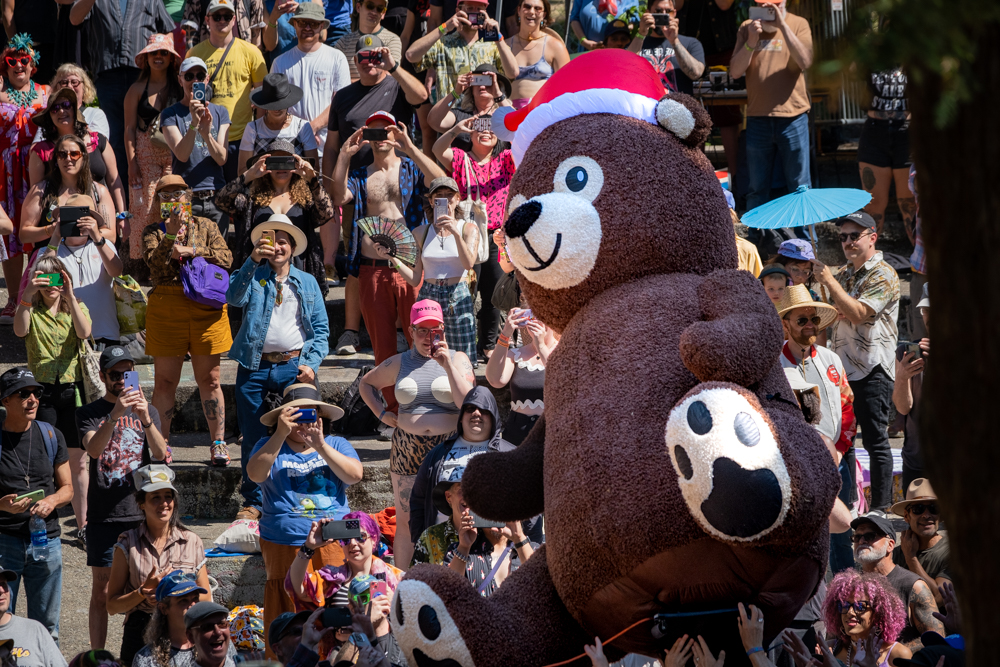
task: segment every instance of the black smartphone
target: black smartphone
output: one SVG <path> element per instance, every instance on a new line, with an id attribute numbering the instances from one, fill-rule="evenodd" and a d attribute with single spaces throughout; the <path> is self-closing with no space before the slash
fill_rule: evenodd
<path id="1" fill-rule="evenodd" d="M 484 25 L 486 16 L 481 12 L 477 12 L 468 14 L 468 19 L 471 26 L 477 26 Z"/>
<path id="2" fill-rule="evenodd" d="M 83 236 L 83 233 L 79 230 L 78 223 L 79 219 L 91 214 L 90 208 L 83 206 L 59 206 L 60 230 L 61 237 L 74 237 Z"/>
<path id="3" fill-rule="evenodd" d="M 315 409 L 300 408 L 298 417 L 296 419 L 296 423 L 316 423 L 318 416 L 317 410 Z"/>
<path id="4" fill-rule="evenodd" d="M 362 131 L 362 139 L 369 141 L 384 141 L 388 140 L 388 128 L 364 128 Z"/>
<path id="5" fill-rule="evenodd" d="M 473 518 L 475 528 L 503 528 L 506 524 L 502 522 L 491 521 L 480 516 L 470 510 L 470 514 Z"/>
<path id="6" fill-rule="evenodd" d="M 79 228 L 77 220 L 74 220 L 69 222 L 60 222 L 60 236 L 64 238 L 75 237 L 79 237 L 83 235 Z"/>
<path id="7" fill-rule="evenodd" d="M 297 168 L 296 162 L 294 156 L 270 156 L 265 159 L 265 168 L 271 171 L 291 171 Z"/>
<path id="8" fill-rule="evenodd" d="M 919 346 L 919 342 L 908 342 L 904 343 L 905 347 L 905 352 L 912 354 L 914 359 L 922 359 L 922 351 Z"/>
<path id="9" fill-rule="evenodd" d="M 358 55 L 358 59 L 359 63 L 368 62 L 372 64 L 381 64 L 382 60 L 382 54 L 378 52 L 373 52 L 369 51 Z"/>
<path id="10" fill-rule="evenodd" d="M 500 38 L 499 31 L 495 26 L 493 27 L 480 28 L 478 32 L 480 40 L 486 42 L 498 42 Z"/>
<path id="11" fill-rule="evenodd" d="M 343 520 L 331 521 L 323 524 L 321 535 L 324 541 L 331 540 L 343 540 L 352 538 L 361 539 L 360 521 L 356 519 L 351 520 Z"/>
<path id="12" fill-rule="evenodd" d="M 671 15 L 664 13 L 654 13 L 652 15 L 654 19 L 654 25 L 657 27 L 668 27 L 670 23 Z"/>
<path id="13" fill-rule="evenodd" d="M 342 628 L 352 626 L 353 621 L 350 609 L 346 607 L 327 607 L 320 616 L 320 622 L 323 628 Z"/>

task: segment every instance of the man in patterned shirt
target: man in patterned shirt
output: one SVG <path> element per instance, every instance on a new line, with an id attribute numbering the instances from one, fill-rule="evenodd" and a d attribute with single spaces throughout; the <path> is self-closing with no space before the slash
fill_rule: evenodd
<path id="1" fill-rule="evenodd" d="M 895 351 L 898 337 L 897 322 L 900 294 L 899 279 L 894 269 L 883 260 L 883 253 L 874 249 L 877 239 L 876 224 L 873 218 L 862 210 L 834 221 L 840 229 L 840 239 L 848 263 L 835 274 L 824 264 L 813 259 L 815 278 L 828 288 L 839 313 L 830 346 L 842 359 L 851 388 L 855 394 L 854 409 L 865 448 L 869 452 L 871 463 L 871 509 L 885 511 L 891 502 L 892 484 L 892 459 L 888 436 L 888 425 L 895 370 Z"/>

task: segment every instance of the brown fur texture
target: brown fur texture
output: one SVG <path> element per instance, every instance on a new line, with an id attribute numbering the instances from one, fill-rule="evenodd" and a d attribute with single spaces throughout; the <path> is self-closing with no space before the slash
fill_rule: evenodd
<path id="1" fill-rule="evenodd" d="M 545 415 L 517 451 L 472 459 L 462 480 L 465 499 L 479 515 L 511 521 L 545 509 L 547 545 L 488 600 L 480 600 L 453 575 L 418 567 L 405 579 L 428 583 L 455 619 L 475 666 L 540 665 L 575 656 L 595 634 L 605 638 L 656 613 L 723 609 L 719 616 L 671 619 L 666 638 L 655 640 L 645 622 L 606 649 L 612 657 L 626 651 L 655 655 L 685 632 L 701 632 L 715 651 L 727 648 L 727 663 L 745 663 L 733 611 L 737 602 L 759 604 L 765 613 L 767 642 L 789 623 L 822 578 L 828 553 L 827 519 L 841 480 L 819 435 L 804 421 L 778 362 L 782 337 L 781 322 L 758 280 L 739 270 L 730 214 L 706 156 L 659 126 L 606 113 L 563 120 L 543 131 L 529 147 L 509 191 L 532 200 L 553 191 L 556 167 L 577 155 L 594 159 L 603 171 L 603 187 L 592 203 L 600 218 L 600 249 L 589 273 L 571 288 L 549 289 L 535 281 L 544 271 L 519 270 L 520 284 L 534 314 L 563 335 L 546 368 Z M 681 468 L 670 459 L 678 444 L 666 440 L 667 422 L 684 424 L 679 405 L 690 398 L 717 394 L 755 418 L 751 431 L 774 445 L 784 464 L 774 476 L 788 485 L 780 520 L 749 539 L 715 535 L 693 514 L 682 490 Z M 719 483 L 712 496 L 751 522 L 762 509 Z M 738 445 L 733 456 L 762 449 Z M 711 437 L 745 417 L 714 427 Z M 541 215 L 555 208 L 547 199 Z M 417 646 L 400 641 L 408 653 Z"/>

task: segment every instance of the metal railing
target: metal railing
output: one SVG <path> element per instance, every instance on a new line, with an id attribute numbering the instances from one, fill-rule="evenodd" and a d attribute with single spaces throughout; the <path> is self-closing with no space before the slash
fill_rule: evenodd
<path id="1" fill-rule="evenodd" d="M 793 13 L 801 15 L 810 22 L 813 38 L 814 63 L 819 63 L 834 57 L 837 40 L 845 33 L 856 0 L 799 0 L 790 8 Z M 865 99 L 867 92 L 863 82 L 850 80 L 842 73 L 837 79 L 830 82 L 831 95 L 813 105 L 813 121 L 819 125 L 844 124 L 860 124 L 864 122 L 868 111 L 857 102 Z"/>

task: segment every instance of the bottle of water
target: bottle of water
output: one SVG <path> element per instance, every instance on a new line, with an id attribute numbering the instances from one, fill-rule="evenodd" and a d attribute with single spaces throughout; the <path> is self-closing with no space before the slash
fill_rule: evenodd
<path id="1" fill-rule="evenodd" d="M 29 526 L 31 541 L 31 554 L 34 560 L 39 561 L 43 561 L 47 560 L 49 550 L 46 524 L 44 519 L 34 514 L 29 521 Z"/>

